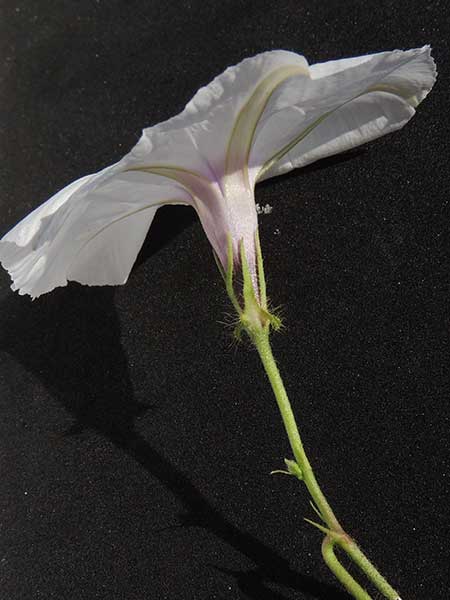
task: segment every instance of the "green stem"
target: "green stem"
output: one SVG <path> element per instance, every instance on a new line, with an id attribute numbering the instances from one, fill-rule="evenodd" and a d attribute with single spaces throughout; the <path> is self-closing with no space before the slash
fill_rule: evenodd
<path id="1" fill-rule="evenodd" d="M 347 571 L 338 560 L 335 554 L 334 549 L 336 542 L 331 536 L 327 535 L 322 542 L 322 554 L 325 562 L 330 569 L 346 589 L 350 593 L 357 599 L 366 600 L 371 600 L 370 596 L 366 592 Z"/>
<path id="2" fill-rule="evenodd" d="M 380 574 L 353 540 L 348 539 L 346 540 L 342 540 L 340 544 L 341 548 L 351 557 L 353 561 L 366 575 L 380 592 L 389 600 L 400 600 L 399 595 L 390 585 L 384 577 Z"/>
<path id="3" fill-rule="evenodd" d="M 271 350 L 268 333 L 264 330 L 259 334 L 253 335 L 253 341 L 257 349 L 270 382 L 276 398 L 289 440 L 294 456 L 301 469 L 304 481 L 315 503 L 327 525 L 334 531 L 339 532 L 343 531 L 332 510 L 321 490 L 318 484 L 304 449 L 292 409 L 282 380 L 277 366 Z"/>
<path id="4" fill-rule="evenodd" d="M 304 449 L 290 403 L 270 346 L 268 326 L 248 332 L 258 352 L 270 382 L 277 402 L 295 459 L 301 471 L 303 480 L 321 516 L 329 529 L 325 528 L 327 533 L 322 548 L 322 552 L 325 562 L 338 579 L 357 600 L 370 600 L 370 597 L 341 564 L 337 559 L 334 552 L 334 546 L 337 545 L 343 549 L 381 593 L 389 600 L 400 600 L 399 594 L 395 591 L 361 551 L 354 541 L 344 531 L 320 488 Z"/>

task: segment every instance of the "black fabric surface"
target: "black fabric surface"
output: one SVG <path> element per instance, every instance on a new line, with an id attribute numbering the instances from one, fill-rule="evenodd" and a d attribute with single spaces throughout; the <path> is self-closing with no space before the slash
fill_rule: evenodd
<path id="1" fill-rule="evenodd" d="M 445 1 L 263 1 L 182 2 L 3 0 L 0 4 L 0 190 L 0 235 L 69 181 L 116 161 L 136 142 L 142 128 L 178 113 L 196 90 L 228 66 L 265 49 L 283 48 L 305 54 L 310 62 L 432 43 L 439 81 L 410 124 L 401 131 L 351 152 L 258 186 L 257 202 L 274 206 L 271 214 L 259 217 L 270 299 L 282 308 L 286 329 L 273 337 L 273 345 L 311 459 L 323 488 L 341 521 L 406 600 L 449 598 L 448 514 L 449 204 L 449 4 Z M 233 344 L 229 305 L 207 241 L 194 212 L 181 206 L 159 210 L 127 285 L 115 288 L 87 288 L 73 283 L 33 302 L 10 291 L 7 272 L 0 272 L 0 598 L 6 600 L 300 599 L 341 600 L 348 598 L 320 559 L 321 534 L 302 520 L 313 516 L 304 487 L 292 478 L 270 475 L 290 452 L 276 406 L 255 352 L 246 344 Z"/>

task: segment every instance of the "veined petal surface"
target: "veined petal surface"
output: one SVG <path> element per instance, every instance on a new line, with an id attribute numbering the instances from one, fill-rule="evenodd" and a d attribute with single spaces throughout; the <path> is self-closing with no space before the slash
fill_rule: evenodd
<path id="1" fill-rule="evenodd" d="M 250 167 L 255 171 L 262 167 L 257 176 L 257 180 L 262 180 L 303 166 L 321 158 L 347 150 L 403 127 L 415 113 L 415 108 L 427 95 L 435 82 L 436 72 L 429 46 L 413 50 L 388 52 L 312 65 L 309 69 L 310 78 L 293 77 L 281 84 L 274 93 L 259 123 L 250 159 Z"/>
<path id="2" fill-rule="evenodd" d="M 114 173 L 105 179 L 103 172 L 77 180 L 59 192 L 25 218 L 0 241 L 0 260 L 9 273 L 13 281 L 12 289 L 35 298 L 57 287 L 64 286 L 71 280 L 90 285 L 112 285 L 125 283 L 158 207 L 165 203 L 190 203 L 190 198 L 181 187 L 160 177 L 137 173 Z M 100 181 L 98 187 L 94 185 L 96 180 Z"/>
<path id="3" fill-rule="evenodd" d="M 163 203 L 183 203 L 195 207 L 210 242 L 225 270 L 228 262 L 228 239 L 232 242 L 233 262 L 240 263 L 239 247 L 243 246 L 255 289 L 258 296 L 255 242 L 257 219 L 254 197 L 254 186 L 256 182 L 355 146 L 400 128 L 409 120 L 434 83 L 436 73 L 429 47 L 414 50 L 388 52 L 328 62 L 309 66 L 304 56 L 281 50 L 262 53 L 227 69 L 209 84 L 198 91 L 180 114 L 162 123 L 145 129 L 135 147 L 118 163 L 69 185 L 24 219 L 0 241 L 0 260 L 13 279 L 13 288 L 36 297 L 72 280 L 91 285 L 118 284 L 126 281 L 157 208 Z"/>

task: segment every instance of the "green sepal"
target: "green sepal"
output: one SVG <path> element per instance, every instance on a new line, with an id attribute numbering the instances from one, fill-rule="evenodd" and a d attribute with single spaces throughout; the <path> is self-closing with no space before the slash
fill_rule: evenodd
<path id="1" fill-rule="evenodd" d="M 250 271 L 245 251 L 244 242 L 242 238 L 239 245 L 242 272 L 243 276 L 243 295 L 246 309 L 253 305 L 259 306 L 256 296 Z"/>
<path id="2" fill-rule="evenodd" d="M 261 301 L 261 306 L 263 310 L 267 311 L 267 300 L 266 283 L 264 270 L 263 259 L 261 248 L 259 235 L 259 231 L 256 229 L 255 238 L 255 243 L 257 263 L 258 275 L 259 292 Z"/>
<path id="3" fill-rule="evenodd" d="M 277 331 L 282 327 L 281 318 L 270 312 L 267 307 L 267 298 L 262 256 L 258 232 L 255 232 L 255 240 L 258 282 L 253 281 L 248 263 L 243 240 L 239 242 L 239 253 L 242 278 L 242 297 L 238 296 L 235 291 L 234 276 L 234 261 L 233 242 L 231 234 L 227 233 L 227 266 L 225 270 L 218 256 L 214 253 L 216 263 L 225 284 L 227 293 L 239 317 L 239 320 L 234 330 L 234 336 L 237 340 L 241 340 L 242 332 L 246 331 L 250 337 L 261 334 L 268 335 L 270 327 Z M 258 283 L 258 290 L 255 290 L 255 283 Z"/>
<path id="4" fill-rule="evenodd" d="M 240 250 L 241 266 L 243 278 L 243 288 L 244 308 L 240 316 L 241 325 L 251 336 L 263 331 L 268 331 L 269 327 L 273 327 L 277 331 L 281 326 L 281 320 L 277 316 L 270 313 L 266 307 L 266 301 L 265 282 L 263 274 L 262 261 L 262 256 L 259 249 L 257 256 L 258 277 L 260 286 L 261 301 L 257 298 L 245 251 L 243 239 L 240 243 Z M 259 248 L 259 241 L 257 237 L 257 248 Z"/>

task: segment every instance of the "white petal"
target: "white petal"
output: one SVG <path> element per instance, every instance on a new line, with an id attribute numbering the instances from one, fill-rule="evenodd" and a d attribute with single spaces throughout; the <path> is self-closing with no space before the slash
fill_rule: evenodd
<path id="1" fill-rule="evenodd" d="M 252 186 L 249 180 L 247 169 L 248 156 L 256 126 L 273 91 L 283 80 L 294 73 L 308 75 L 308 64 L 302 56 L 287 51 L 271 51 L 246 59 L 237 65 L 229 68 L 208 85 L 197 92 L 181 114 L 165 122 L 144 130 L 141 139 L 131 153 L 135 159 L 155 172 L 163 167 L 171 170 L 173 176 L 184 185 L 194 198 L 194 204 L 206 233 L 225 269 L 227 261 L 227 238 L 231 235 L 235 258 L 239 261 L 239 245 L 242 239 L 247 252 L 247 258 L 251 272 L 256 271 L 256 259 L 254 247 L 257 218 Z M 174 167 L 186 169 L 188 173 L 175 172 Z M 205 185 L 204 178 L 210 180 Z M 198 174 L 193 178 L 192 173 Z"/>
<path id="2" fill-rule="evenodd" d="M 110 177 L 105 176 L 105 172 L 85 177 L 69 185 L 25 218 L 0 241 L 0 261 L 10 274 L 13 281 L 12 288 L 22 294 L 28 294 L 34 298 L 65 284 L 70 280 L 91 285 L 111 285 L 125 283 L 158 207 L 165 203 L 189 203 L 190 199 L 184 190 L 174 182 L 153 175 L 131 172 L 116 172 L 116 166 L 109 168 Z"/>
<path id="3" fill-rule="evenodd" d="M 157 208 L 163 203 L 185 203 L 195 206 L 210 241 L 224 266 L 227 260 L 227 238 L 231 234 L 237 259 L 237 247 L 243 239 L 251 268 L 255 269 L 254 242 L 257 220 L 252 189 L 258 175 L 268 177 L 357 145 L 400 127 L 414 114 L 414 108 L 426 95 L 435 80 L 434 66 L 428 48 L 406 52 L 397 51 L 315 65 L 310 70 L 303 56 L 283 51 L 267 52 L 248 59 L 228 69 L 207 86 L 199 90 L 180 115 L 144 131 L 137 145 L 119 163 L 71 184 L 26 218 L 0 241 L 0 260 L 9 271 L 13 280 L 13 288 L 35 297 L 71 280 L 89 284 L 118 284 L 126 280 Z"/>
<path id="4" fill-rule="evenodd" d="M 220 179 L 223 174 L 228 144 L 237 116 L 260 83 L 269 75 L 278 69 L 292 67 L 304 72 L 308 71 L 308 65 L 303 56 L 287 51 L 278 50 L 263 53 L 246 59 L 234 66 L 228 68 L 210 83 L 198 91 L 180 114 L 164 122 L 143 130 L 142 136 L 132 153 L 142 161 L 169 162 L 185 168 L 194 170 L 215 179 Z"/>
<path id="5" fill-rule="evenodd" d="M 254 174 L 264 164 L 264 169 L 259 174 L 258 181 L 280 174 L 322 158 L 348 149 L 400 128 L 414 115 L 416 106 L 430 91 L 436 76 L 434 63 L 428 46 L 417 50 L 388 52 L 310 66 L 311 78 L 294 77 L 282 84 L 273 95 L 258 127 L 250 159 L 250 165 Z M 272 165 L 269 159 L 277 159 Z"/>
<path id="6" fill-rule="evenodd" d="M 225 71 L 216 77 L 207 85 L 199 89 L 180 114 L 153 127 L 143 130 L 151 135 L 155 132 L 165 132 L 186 127 L 198 123 L 211 120 L 211 116 L 217 110 L 225 106 L 230 102 L 240 108 L 242 104 L 251 94 L 253 90 L 266 75 L 280 67 L 297 66 L 307 71 L 308 63 L 304 57 L 292 52 L 281 50 L 275 50 L 262 53 L 245 59 L 236 65 L 228 67 Z"/>
<path id="7" fill-rule="evenodd" d="M 315 64 L 310 66 L 310 76 L 314 79 L 318 79 L 344 71 L 362 64 L 371 60 L 375 56 L 387 53 L 376 53 L 355 57 L 333 60 Z"/>

